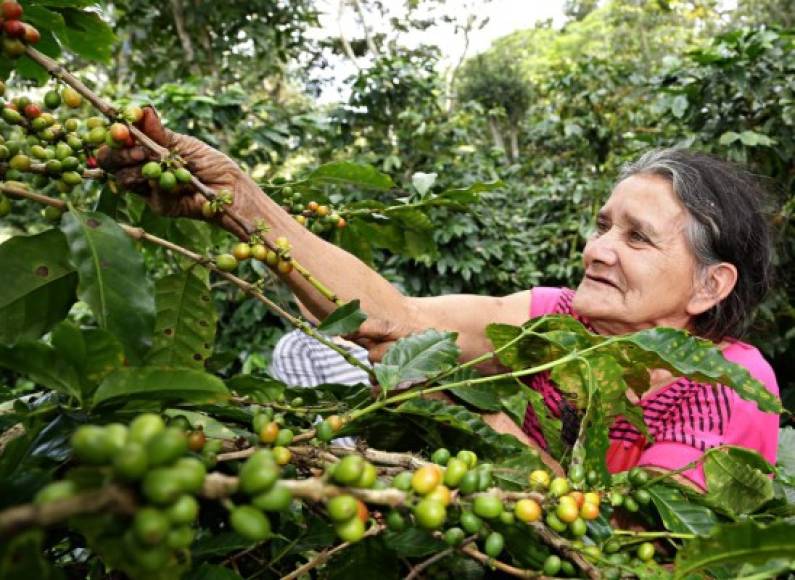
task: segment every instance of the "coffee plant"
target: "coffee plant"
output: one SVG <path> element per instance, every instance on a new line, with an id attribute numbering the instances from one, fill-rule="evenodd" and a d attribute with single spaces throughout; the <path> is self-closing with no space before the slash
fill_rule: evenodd
<path id="1" fill-rule="evenodd" d="M 2 2 L 4 56 L 29 58 L 55 79 L 42 97 L 14 93 L 1 83 L 0 214 L 32 233 L 12 236 L 0 245 L 5 282 L 0 288 L 0 366 L 9 388 L 0 407 L 0 577 L 256 578 L 459 577 L 768 577 L 791 572 L 795 558 L 795 462 L 792 430 L 781 431 L 780 465 L 771 465 L 754 452 L 722 445 L 675 473 L 607 472 L 608 427 L 620 415 L 645 428 L 626 392 L 644 393 L 649 387 L 648 368 L 660 368 L 704 382 L 726 384 L 764 411 L 781 412 L 780 403 L 742 368 L 727 362 L 713 345 L 674 329 L 658 328 L 622 336 L 596 336 L 570 317 L 546 316 L 519 326 L 492 324 L 486 329 L 494 351 L 460 365 L 456 334 L 430 329 L 396 341 L 378 365 L 366 366 L 326 336 L 353 333 L 366 319 L 356 300 L 344 304 L 322 281 L 324 272 L 310 272 L 291 256 L 291 239 L 266 240 L 267 223 L 248 224 L 232 211 L 233 192 L 207 188 L 177 155 L 151 140 L 136 126 L 147 113 L 140 105 L 112 106 L 61 65 L 32 46 L 39 38 L 19 3 Z M 362 254 L 379 247 L 407 255 L 433 244 L 433 207 L 462 211 L 499 182 L 433 192 L 434 176 L 415 173 L 412 191 L 401 192 L 389 176 L 368 165 L 336 162 L 320 166 L 302 180 L 270 180 L 261 187 L 311 231 Z M 326 385 L 310 390 L 292 388 L 258 371 L 224 375 L 213 352 L 217 315 L 210 296 L 210 279 L 230 285 L 362 368 L 376 385 Z M 547 441 L 560 441 L 560 421 L 546 413 L 523 379 L 548 370 L 582 417 L 575 443 L 551 445 L 549 456 L 487 426 L 479 414 L 504 410 L 520 423 L 528 405 L 534 405 Z M 160 156 L 142 167 L 142 176 L 165 194 L 201 193 L 204 223 L 156 216 L 97 165 L 98 148 L 127 148 L 138 143 Z M 275 282 L 295 269 L 337 308 L 317 329 L 267 296 Z M 346 205 L 333 192 L 340 187 L 399 193 L 393 204 L 363 199 Z M 703 495 L 682 484 L 676 474 L 702 463 L 708 488 Z M 235 222 L 248 239 L 232 243 L 209 223 Z M 507 372 L 481 377 L 473 368 L 496 355 Z M 341 436 L 355 436 L 355 446 L 341 445 Z"/>

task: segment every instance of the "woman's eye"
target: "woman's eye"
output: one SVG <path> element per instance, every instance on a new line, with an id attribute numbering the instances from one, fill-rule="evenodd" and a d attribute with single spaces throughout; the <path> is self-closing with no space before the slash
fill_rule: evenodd
<path id="1" fill-rule="evenodd" d="M 649 240 L 648 239 L 645 235 L 640 232 L 636 231 L 632 231 L 630 234 L 630 239 L 635 242 L 646 242 Z"/>
<path id="2" fill-rule="evenodd" d="M 603 233 L 609 230 L 609 224 L 606 222 L 602 221 L 598 221 L 596 225 L 596 229 L 597 233 Z"/>

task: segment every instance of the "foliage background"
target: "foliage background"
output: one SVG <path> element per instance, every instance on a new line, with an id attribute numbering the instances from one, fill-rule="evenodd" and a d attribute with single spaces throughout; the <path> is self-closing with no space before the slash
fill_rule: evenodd
<path id="1" fill-rule="evenodd" d="M 440 22 L 454 23 L 462 35 L 473 35 L 488 14 L 489 2 L 479 3 L 471 13 L 460 14 L 441 0 L 414 0 L 403 3 L 358 2 L 365 23 L 356 38 L 325 37 L 318 31 L 319 2 L 263 0 L 241 3 L 123 1 L 43 3 L 63 15 L 62 42 L 72 53 L 70 66 L 114 100 L 152 101 L 175 130 L 190 132 L 229 153 L 263 182 L 300 177 L 322 162 L 344 159 L 370 163 L 393 175 L 398 188 L 379 195 L 384 202 L 405 193 L 415 172 L 437 173 L 434 191 L 499 178 L 505 185 L 466 213 L 433 209 L 435 249 L 399 256 L 382 249 L 364 250 L 352 240 L 337 240 L 359 251 L 404 291 L 417 296 L 457 291 L 500 295 L 539 284 L 576 286 L 581 272 L 580 253 L 595 214 L 621 165 L 653 146 L 691 146 L 744 162 L 769 182 L 772 220 L 778 237 L 776 290 L 765 303 L 749 338 L 773 359 L 786 402 L 794 397 L 795 312 L 792 303 L 793 125 L 795 121 L 793 19 L 786 0 L 742 0 L 731 10 L 714 0 L 567 0 L 567 21 L 561 29 L 547 22 L 497 40 L 487 52 L 469 58 L 453 71 L 441 68 L 441 46 L 407 44 L 407 33 Z M 210 361 L 229 372 L 266 366 L 272 346 L 285 329 L 257 305 L 222 284 L 212 287 L 220 315 L 215 356 Z M 330 103 L 317 99 L 335 64 L 347 58 L 357 72 L 343 83 L 347 99 Z M 336 189 L 325 192 L 339 205 L 373 197 L 373 192 Z M 13 78 L 11 86 L 44 82 L 30 67 L 28 78 Z M 147 263 L 152 274 L 169 270 L 152 255 Z M 385 32 L 372 32 L 372 22 L 391 17 Z M 69 5 L 96 11 L 97 18 L 80 16 Z M 59 53 L 58 44 L 45 37 L 41 49 Z M 209 242 L 221 247 L 229 241 L 216 233 Z M 90 316 L 77 308 L 73 318 Z M 30 222 L 20 215 L 16 226 Z"/>

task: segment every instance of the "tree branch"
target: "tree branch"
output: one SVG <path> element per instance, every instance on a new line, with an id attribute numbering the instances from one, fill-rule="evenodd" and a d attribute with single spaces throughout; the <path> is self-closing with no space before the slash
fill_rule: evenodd
<path id="1" fill-rule="evenodd" d="M 118 513 L 130 514 L 134 513 L 137 506 L 134 495 L 130 490 L 114 485 L 110 485 L 97 490 L 87 491 L 72 497 L 40 505 L 32 504 L 26 504 L 13 507 L 0 512 L 0 536 L 11 535 L 24 529 L 34 526 L 49 526 L 79 514 L 93 513 L 110 511 Z"/>
<path id="2" fill-rule="evenodd" d="M 300 566 L 288 575 L 282 577 L 281 580 L 295 580 L 312 569 L 326 562 L 335 554 L 350 546 L 351 542 L 345 542 L 332 548 L 324 550 L 308 562 Z M 366 531 L 363 538 L 369 537 L 380 533 L 384 528 L 376 523 Z"/>

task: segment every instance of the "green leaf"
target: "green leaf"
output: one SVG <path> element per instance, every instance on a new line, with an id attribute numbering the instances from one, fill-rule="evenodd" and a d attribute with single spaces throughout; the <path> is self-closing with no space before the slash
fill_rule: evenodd
<path id="1" fill-rule="evenodd" d="M 51 329 L 54 324 L 64 319 L 76 298 L 77 275 L 68 259 L 68 247 L 64 235 L 56 228 L 31 236 L 15 236 L 0 244 L 0 261 L 3 265 L 5 282 L 0 285 L 0 343 L 12 344 L 19 340 L 37 338 Z"/>
<path id="2" fill-rule="evenodd" d="M 496 412 L 502 410 L 504 400 L 514 396 L 521 390 L 522 384 L 512 379 L 503 379 L 490 382 L 453 388 L 449 392 L 470 405 L 481 411 L 489 411 Z M 449 376 L 443 383 L 455 383 L 463 380 L 479 378 L 481 376 L 472 369 L 465 369 Z"/>
<path id="3" fill-rule="evenodd" d="M 525 451 L 537 457 L 535 453 L 512 435 L 497 433 L 485 423 L 480 415 L 458 405 L 452 405 L 438 400 L 414 398 L 399 405 L 393 412 L 405 416 L 414 415 L 428 419 L 436 423 L 458 431 L 466 435 L 467 442 L 472 448 L 486 451 L 493 460 L 505 460 Z"/>
<path id="4" fill-rule="evenodd" d="M 112 55 L 112 51 L 117 38 L 108 24 L 103 21 L 97 13 L 67 8 L 61 11 L 67 28 L 66 33 L 61 39 L 68 48 L 77 54 L 89 60 L 98 60 L 106 63 Z"/>
<path id="5" fill-rule="evenodd" d="M 658 484 L 647 489 L 666 529 L 672 532 L 681 533 L 692 533 L 700 535 L 707 535 L 719 522 L 713 511 L 703 505 L 690 501 L 676 488 L 669 486 Z"/>
<path id="6" fill-rule="evenodd" d="M 77 268 L 80 279 L 78 290 L 79 297 L 90 306 L 100 326 L 114 334 L 124 346 L 125 353 L 132 363 L 139 364 L 150 347 L 155 319 L 155 307 L 152 285 L 146 274 L 142 255 L 137 251 L 132 241 L 114 220 L 103 214 L 71 211 L 62 216 L 61 228 L 66 235 L 71 252 L 71 259 Z"/>
<path id="7" fill-rule="evenodd" d="M 548 447 L 547 451 L 555 458 L 560 459 L 566 450 L 561 437 L 562 425 L 560 419 L 553 416 L 550 411 L 545 402 L 542 394 L 528 387 L 525 392 L 526 392 L 529 403 L 532 407 L 538 419 L 541 430 Z"/>
<path id="8" fill-rule="evenodd" d="M 73 397 L 80 400 L 82 394 L 79 377 L 75 368 L 51 346 L 39 341 L 22 341 L 11 347 L 0 346 L 0 366 L 14 371 L 26 376 L 36 383 L 56 391 Z"/>
<path id="9" fill-rule="evenodd" d="M 432 198 L 431 202 L 435 205 L 467 205 L 477 203 L 480 199 L 480 193 L 494 191 L 506 186 L 501 180 L 496 180 L 492 182 L 476 182 L 466 188 L 459 188 L 449 189 Z"/>
<path id="10" fill-rule="evenodd" d="M 71 321 L 63 321 L 53 329 L 51 341 L 58 354 L 68 361 L 78 371 L 83 387 L 83 394 L 88 396 L 93 389 L 106 375 L 122 366 L 124 362 L 124 353 L 121 345 L 115 337 L 106 330 L 97 328 L 80 328 Z"/>
<path id="11" fill-rule="evenodd" d="M 457 334 L 452 332 L 442 332 L 432 329 L 413 334 L 396 342 L 386 353 L 381 364 L 377 364 L 375 368 L 380 382 L 382 375 L 386 383 L 381 383 L 382 388 L 389 390 L 403 383 L 410 383 L 419 382 L 451 368 L 456 364 L 460 351 L 456 343 Z M 387 374 L 383 372 L 384 368 L 392 367 Z M 383 373 L 379 375 L 379 367 Z"/>
<path id="12" fill-rule="evenodd" d="M 761 564 L 776 559 L 785 559 L 791 562 L 795 561 L 795 522 L 787 521 L 776 521 L 767 526 L 758 524 L 751 519 L 738 524 L 724 524 L 717 527 L 709 537 L 691 540 L 677 553 L 674 571 L 676 579 L 684 578 L 706 568 L 730 564 Z"/>
<path id="13" fill-rule="evenodd" d="M 256 377 L 246 374 L 237 375 L 226 381 L 227 388 L 239 395 L 251 397 L 254 401 L 262 403 L 278 401 L 281 395 L 283 395 L 286 387 L 283 383 L 274 379 L 268 379 Z"/>
<path id="14" fill-rule="evenodd" d="M 683 95 L 677 95 L 673 100 L 671 106 L 671 111 L 676 119 L 681 119 L 687 111 L 689 105 L 688 101 L 687 96 Z"/>
<path id="15" fill-rule="evenodd" d="M 782 427 L 779 431 L 779 438 L 777 458 L 777 465 L 779 469 L 779 473 L 790 479 L 795 479 L 795 429 L 791 427 Z"/>
<path id="16" fill-rule="evenodd" d="M 740 139 L 740 135 L 733 131 L 727 131 L 720 136 L 719 141 L 719 145 L 726 146 L 731 144 Z"/>
<path id="17" fill-rule="evenodd" d="M 411 527 L 400 532 L 396 532 L 389 530 L 383 535 L 383 539 L 388 547 L 402 557 L 422 557 L 442 550 L 447 547 L 444 542 L 436 538 L 428 532 L 419 528 Z"/>
<path id="18" fill-rule="evenodd" d="M 147 399 L 194 402 L 212 402 L 225 399 L 228 395 L 228 390 L 219 378 L 201 371 L 192 369 L 149 367 L 119 369 L 108 375 L 95 392 L 93 402 L 94 406 L 119 399 Z"/>
<path id="19" fill-rule="evenodd" d="M 331 336 L 350 334 L 358 330 L 361 325 L 367 318 L 366 314 L 360 309 L 360 304 L 359 300 L 354 300 L 339 307 L 322 321 L 317 330 Z"/>
<path id="20" fill-rule="evenodd" d="M 707 486 L 707 492 L 706 499 L 712 504 L 721 508 L 729 513 L 740 514 L 751 513 L 757 510 L 774 496 L 773 482 L 766 474 L 740 456 L 722 448 L 710 450 L 705 456 L 703 467 Z"/>
<path id="21" fill-rule="evenodd" d="M 601 482 L 610 482 L 610 477 L 606 462 L 607 451 L 610 445 L 609 432 L 609 420 L 605 413 L 605 408 L 601 400 L 600 390 L 598 388 L 591 394 L 587 412 L 588 422 L 585 426 L 585 436 L 584 447 L 586 454 L 584 464 L 586 471 L 593 470 L 598 474 Z"/>
<path id="22" fill-rule="evenodd" d="M 320 166 L 309 175 L 308 180 L 312 182 L 330 182 L 383 191 L 391 189 L 395 185 L 388 175 L 380 172 L 375 168 L 369 165 L 346 162 L 333 162 Z"/>
<path id="23" fill-rule="evenodd" d="M 782 411 L 780 401 L 758 381 L 752 378 L 747 369 L 739 365 L 729 362 L 712 342 L 696 338 L 681 330 L 670 328 L 652 328 L 622 337 L 612 345 L 611 352 L 616 349 L 621 351 L 622 362 L 644 369 L 655 368 L 663 368 L 701 382 L 726 385 L 732 388 L 744 399 L 755 402 L 761 411 L 778 413 Z M 646 388 L 648 388 L 648 373 L 646 372 Z M 630 384 L 633 390 L 639 385 Z"/>
<path id="24" fill-rule="evenodd" d="M 396 220 L 403 228 L 420 231 L 430 231 L 434 229 L 434 225 L 430 218 L 423 212 L 417 209 L 409 208 L 398 208 L 388 212 L 388 216 L 392 219 Z"/>
<path id="25" fill-rule="evenodd" d="M 155 283 L 157 316 L 152 348 L 147 357 L 147 364 L 152 365 L 203 368 L 204 361 L 211 355 L 218 317 L 211 297 L 207 272 L 196 268 L 192 268 L 162 278 Z"/>

